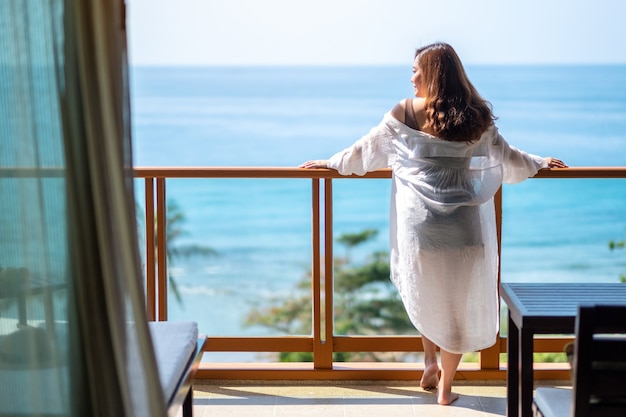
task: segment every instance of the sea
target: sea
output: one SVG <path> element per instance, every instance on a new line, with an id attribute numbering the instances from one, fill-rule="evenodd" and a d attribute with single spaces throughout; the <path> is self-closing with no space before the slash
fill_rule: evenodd
<path id="1" fill-rule="evenodd" d="M 268 167 L 295 167 L 306 160 L 327 158 L 365 135 L 397 102 L 412 95 L 410 66 L 281 67 L 131 67 L 131 94 L 134 165 L 140 167 L 205 167 L 209 166 Z M 289 299 L 311 267 L 311 180 L 301 179 L 168 179 L 167 198 L 180 214 L 176 235 L 170 236 L 172 246 L 187 254 L 173 257 L 168 265 L 182 298 L 179 302 L 170 290 L 168 315 L 170 320 L 195 320 L 204 334 L 229 336 L 281 334 L 276 330 L 246 324 L 246 319 L 257 308 L 269 307 L 276 299 Z M 481 95 L 491 102 L 500 131 L 509 143 L 531 154 L 557 157 L 574 167 L 626 166 L 626 65 L 562 66 L 467 66 L 466 72 Z M 609 242 L 626 239 L 626 179 L 530 179 L 521 183 L 503 186 L 502 282 L 618 282 L 620 275 L 626 274 L 626 250 L 609 248 Z M 370 179 L 334 180 L 334 237 L 370 229 L 379 232 L 372 240 L 351 249 L 337 243 L 334 254 L 359 265 L 374 251 L 387 251 L 390 180 Z M 139 207 L 143 198 L 143 183 L 135 182 Z M 204 254 L 197 248 L 211 248 L 211 254 Z M 251 358 L 250 354 L 242 354 L 243 361 Z"/>

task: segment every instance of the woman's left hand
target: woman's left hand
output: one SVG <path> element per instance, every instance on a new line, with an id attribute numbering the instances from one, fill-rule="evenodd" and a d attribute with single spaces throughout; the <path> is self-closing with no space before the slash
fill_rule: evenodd
<path id="1" fill-rule="evenodd" d="M 327 160 L 311 160 L 313 161 L 308 161 L 300 165 L 299 168 L 305 168 L 309 169 L 318 168 L 328 168 Z"/>

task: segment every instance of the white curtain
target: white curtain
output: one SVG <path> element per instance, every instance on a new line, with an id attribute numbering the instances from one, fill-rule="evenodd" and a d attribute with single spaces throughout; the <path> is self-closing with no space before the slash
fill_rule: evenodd
<path id="1" fill-rule="evenodd" d="M 0 415 L 125 416 L 164 416 L 166 411 L 147 323 L 137 242 L 131 170 L 132 164 L 124 11 L 123 0 L 1 0 L 0 5 Z"/>

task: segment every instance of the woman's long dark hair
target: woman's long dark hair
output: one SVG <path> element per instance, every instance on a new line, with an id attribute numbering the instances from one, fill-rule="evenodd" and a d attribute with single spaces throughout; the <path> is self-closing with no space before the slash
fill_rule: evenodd
<path id="1" fill-rule="evenodd" d="M 475 142 L 495 120 L 490 103 L 482 98 L 468 79 L 460 59 L 452 47 L 445 43 L 435 43 L 418 49 L 415 54 L 415 58 L 422 77 L 422 85 L 425 90 L 425 105 L 426 119 L 425 130 L 432 131 L 434 135 L 444 140 L 462 142 Z"/>

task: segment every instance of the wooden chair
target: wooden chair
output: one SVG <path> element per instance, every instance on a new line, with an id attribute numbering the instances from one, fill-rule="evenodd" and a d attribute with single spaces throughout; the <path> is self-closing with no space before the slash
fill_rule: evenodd
<path id="1" fill-rule="evenodd" d="M 535 416 L 546 417 L 626 417 L 626 306 L 588 305 L 579 307 L 576 324 L 576 337 L 573 366 L 573 389 L 541 387 L 536 390 L 533 406 Z"/>

